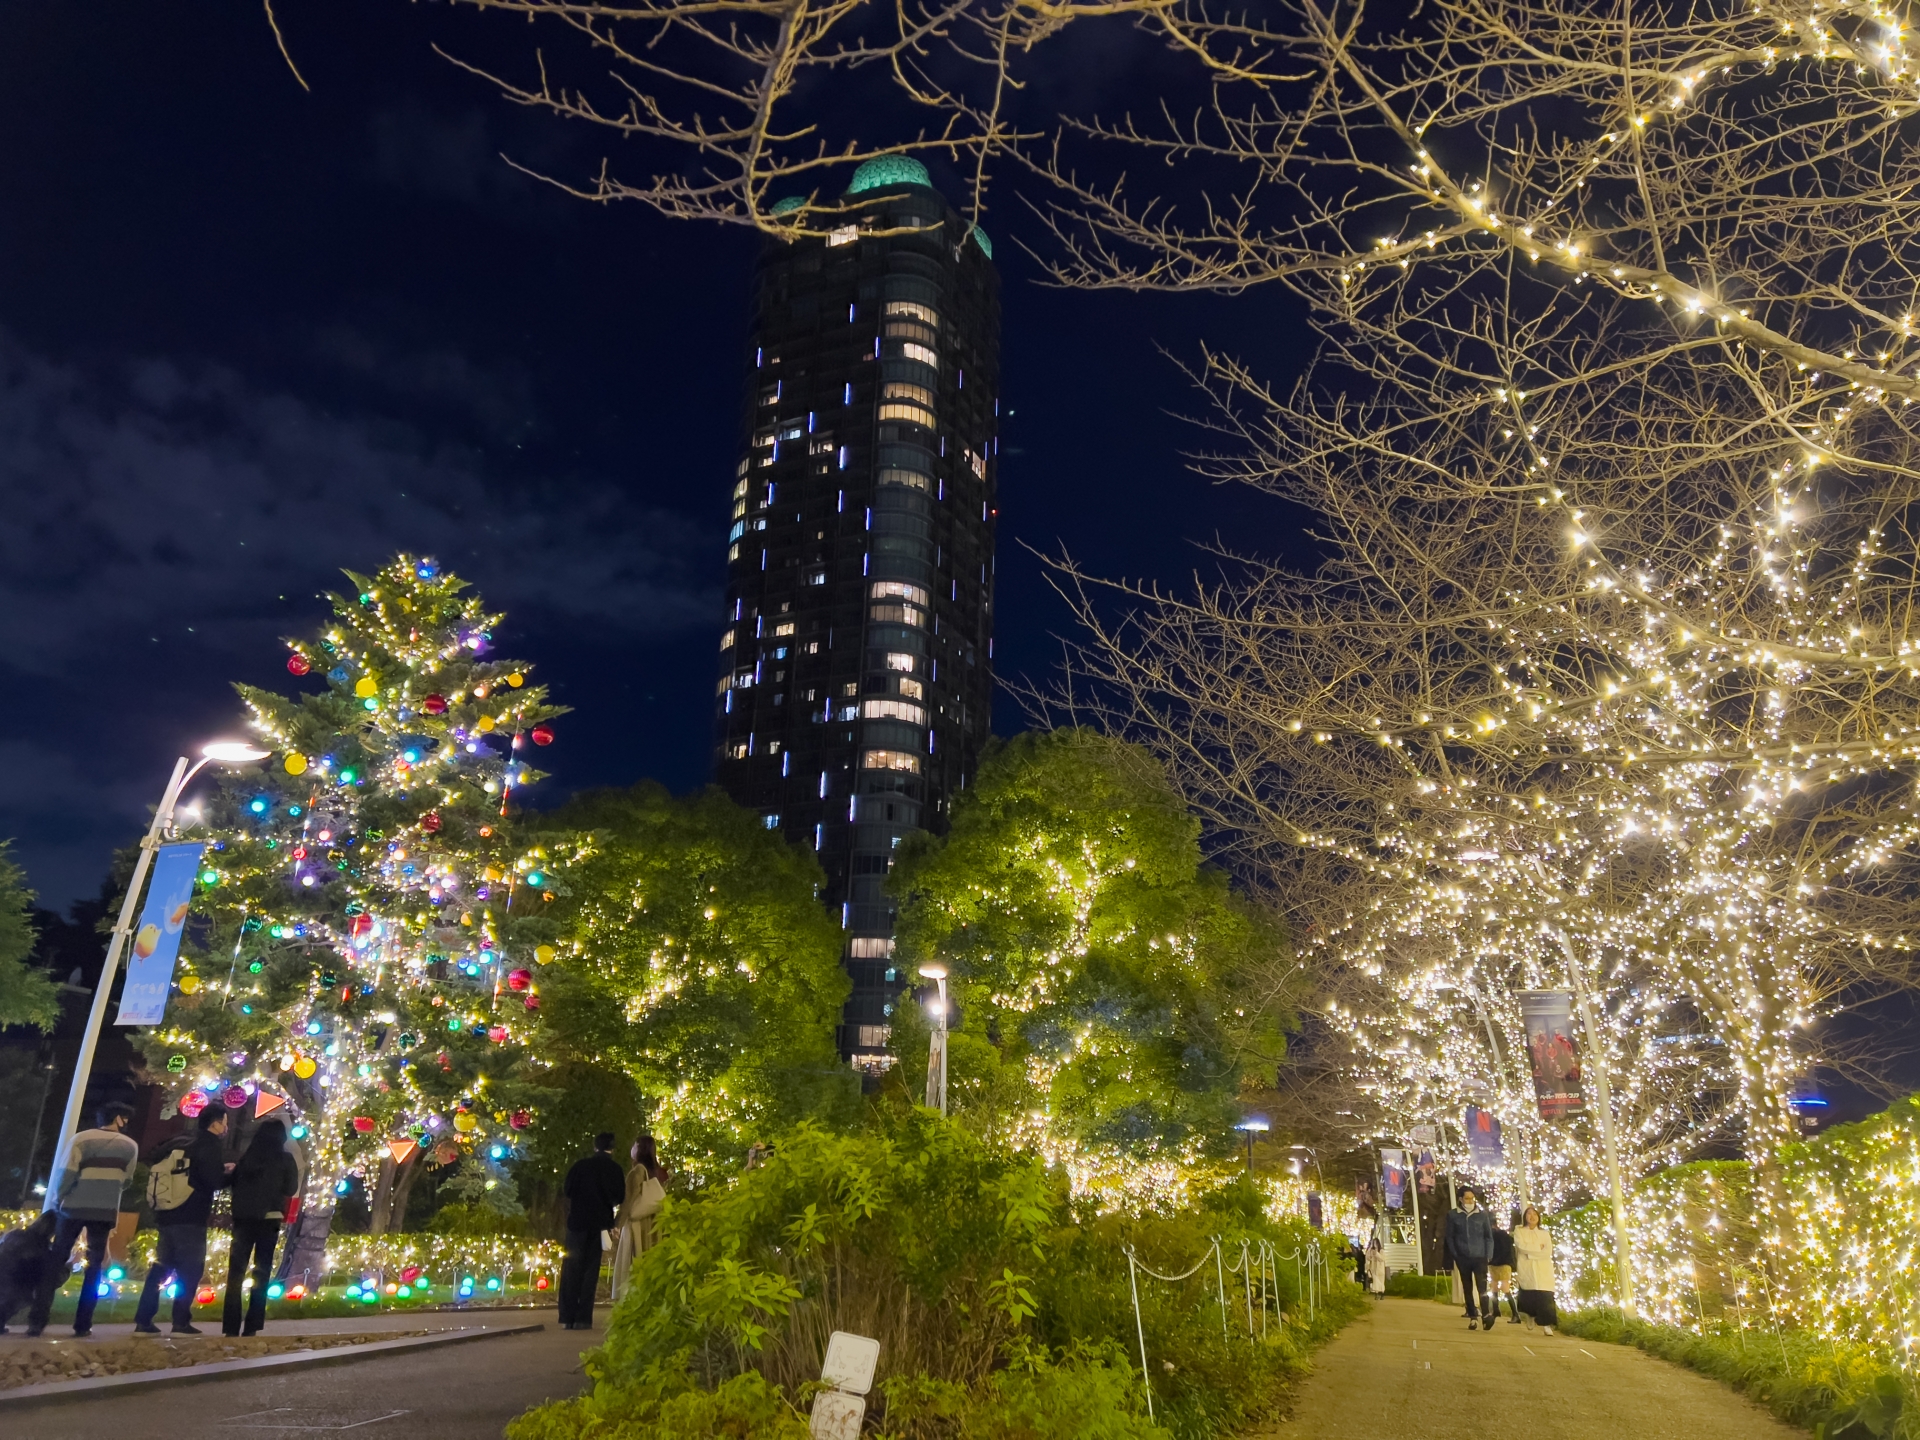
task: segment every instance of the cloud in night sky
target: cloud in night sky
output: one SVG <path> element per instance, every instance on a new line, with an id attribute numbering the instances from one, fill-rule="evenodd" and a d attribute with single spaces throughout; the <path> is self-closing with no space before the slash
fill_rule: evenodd
<path id="1" fill-rule="evenodd" d="M 0 335 L 0 678 L 44 717 L 1 744 L 0 839 L 13 834 L 38 888 L 52 901 L 93 888 L 109 845 L 130 840 L 174 750 L 211 726 L 231 728 L 231 679 L 273 680 L 283 635 L 305 632 L 325 614 L 316 592 L 340 585 L 340 568 L 373 569 L 400 548 L 432 555 L 476 585 L 492 607 L 509 611 L 504 652 L 527 655 L 527 629 L 569 627 L 629 646 L 681 632 L 718 614 L 718 590 L 684 558 L 711 559 L 710 537 L 689 517 L 636 503 L 606 479 L 532 479 L 511 472 L 513 416 L 527 414 L 522 378 L 483 371 L 453 351 L 387 358 L 343 329 L 321 337 L 329 357 L 399 395 L 447 405 L 467 418 L 450 432 L 483 437 L 490 450 L 431 436 L 368 411 L 344 414 L 252 382 L 232 369 L 154 359 L 90 368 L 53 362 Z M 124 753 L 128 731 L 153 732 L 154 755 Z M 95 725 L 94 763 L 72 758 Z M 130 728 L 126 707 L 144 712 Z"/>

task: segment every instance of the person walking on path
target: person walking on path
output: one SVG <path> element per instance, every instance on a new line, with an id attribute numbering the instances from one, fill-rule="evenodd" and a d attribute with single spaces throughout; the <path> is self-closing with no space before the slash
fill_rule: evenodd
<path id="1" fill-rule="evenodd" d="M 282 1120 L 270 1119 L 260 1125 L 231 1175 L 233 1228 L 222 1324 L 224 1336 L 253 1335 L 263 1328 L 267 1288 L 280 1231 L 300 1182 L 298 1162 L 285 1148 L 287 1130 Z M 252 1286 L 242 1326 L 242 1289 L 251 1260 Z"/>
<path id="2" fill-rule="evenodd" d="M 97 1128 L 78 1132 L 70 1144 L 63 1169 L 50 1187 L 48 1209 L 59 1213 L 51 1253 L 28 1313 L 27 1335 L 40 1336 L 48 1320 L 55 1295 L 69 1272 L 74 1244 L 84 1231 L 87 1246 L 85 1268 L 74 1320 L 75 1337 L 88 1336 L 97 1302 L 100 1273 L 106 1258 L 108 1237 L 116 1225 L 125 1186 L 138 1162 L 138 1145 L 124 1133 L 135 1112 L 130 1106 L 117 1102 L 104 1105 L 96 1114 Z"/>
<path id="3" fill-rule="evenodd" d="M 1512 1233 L 1495 1220 L 1492 1235 L 1492 1248 L 1489 1266 L 1490 1288 L 1493 1300 L 1492 1313 L 1498 1316 L 1502 1299 L 1506 1300 L 1509 1310 L 1509 1323 L 1519 1324 L 1521 1320 L 1513 1279 L 1516 1254 Z"/>
<path id="4" fill-rule="evenodd" d="M 664 1202 L 667 1173 L 658 1161 L 654 1137 L 641 1134 L 630 1151 L 634 1164 L 627 1174 L 612 1276 L 612 1298 L 617 1302 L 629 1288 L 631 1267 L 654 1243 L 654 1218 Z"/>
<path id="5" fill-rule="evenodd" d="M 1557 1323 L 1557 1309 L 1554 1295 L 1553 1244 L 1552 1234 L 1541 1225 L 1538 1209 L 1528 1206 L 1524 1212 L 1522 1223 L 1513 1236 L 1517 1259 L 1516 1274 L 1519 1292 L 1518 1303 L 1520 1310 L 1541 1326 L 1547 1334 L 1553 1334 Z"/>
<path id="6" fill-rule="evenodd" d="M 229 1121 L 225 1111 L 211 1104 L 199 1114 L 194 1131 L 174 1141 L 151 1166 L 147 1195 L 158 1227 L 155 1259 L 148 1270 L 134 1316 L 134 1334 L 160 1334 L 155 1322 L 163 1279 L 171 1275 L 176 1285 L 172 1306 L 172 1334 L 201 1335 L 191 1322 L 194 1298 L 205 1269 L 209 1217 L 214 1192 L 228 1184 L 232 1164 L 224 1160 L 224 1140 Z"/>
<path id="7" fill-rule="evenodd" d="M 1460 1208 L 1448 1215 L 1445 1234 L 1447 1256 L 1460 1275 L 1465 1295 L 1466 1315 L 1471 1329 L 1478 1322 L 1484 1331 L 1490 1331 L 1497 1317 L 1488 1292 L 1488 1268 L 1493 1250 L 1491 1217 L 1478 1206 L 1478 1198 L 1474 1188 L 1466 1187 L 1460 1191 Z M 1476 1311 L 1476 1284 L 1480 1303 Z"/>
<path id="8" fill-rule="evenodd" d="M 567 1202 L 565 1249 L 559 1292 L 559 1321 L 563 1329 L 590 1329 L 604 1247 L 603 1234 L 615 1226 L 626 1194 L 626 1177 L 612 1154 L 616 1138 L 609 1131 L 595 1135 L 593 1153 L 573 1164 L 566 1177 L 562 1191 Z"/>

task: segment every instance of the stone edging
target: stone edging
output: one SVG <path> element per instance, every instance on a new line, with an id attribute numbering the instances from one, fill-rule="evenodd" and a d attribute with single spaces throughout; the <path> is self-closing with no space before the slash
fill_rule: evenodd
<path id="1" fill-rule="evenodd" d="M 293 1366 L 313 1366 L 352 1360 L 373 1355 L 545 1330 L 542 1322 L 512 1326 L 463 1328 L 429 1335 L 197 1365 L 42 1383 L 0 1391 L 0 1411 L 17 1404 L 84 1399 Z"/>

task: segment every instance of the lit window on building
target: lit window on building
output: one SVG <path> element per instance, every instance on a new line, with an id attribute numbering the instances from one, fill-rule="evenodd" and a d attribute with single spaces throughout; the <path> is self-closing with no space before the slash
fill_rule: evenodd
<path id="1" fill-rule="evenodd" d="M 895 941 L 890 937 L 854 937 L 849 942 L 849 957 L 859 959 L 885 959 L 893 956 Z"/>
<path id="2" fill-rule="evenodd" d="M 862 703 L 862 717 L 868 719 L 894 719 L 917 725 L 925 725 L 925 709 L 920 705 L 892 699 L 868 699 Z"/>
<path id="3" fill-rule="evenodd" d="M 884 313 L 888 317 L 903 317 L 917 320 L 931 327 L 937 328 L 940 323 L 940 316 L 929 307 L 914 302 L 897 300 L 887 302 Z"/>
<path id="4" fill-rule="evenodd" d="M 766 829 L 775 830 L 779 828 L 781 818 L 778 813 L 768 813 L 763 816 L 763 823 Z"/>
<path id="5" fill-rule="evenodd" d="M 907 677 L 901 677 L 898 682 L 899 692 L 904 696 L 915 699 L 921 699 L 924 695 L 924 690 L 921 682 Z"/>
<path id="6" fill-rule="evenodd" d="M 858 239 L 860 231 L 858 225 L 848 225 L 834 228 L 829 234 L 827 243 L 831 247 L 836 247 L 851 243 Z"/>
<path id="7" fill-rule="evenodd" d="M 935 398 L 933 392 L 927 387 L 904 382 L 891 381 L 884 384 L 883 399 L 914 402 L 927 407 L 933 406 Z"/>
<path id="8" fill-rule="evenodd" d="M 915 753 L 886 749 L 878 749 L 862 752 L 862 769 L 919 774 L 922 767 L 921 757 Z"/>
<path id="9" fill-rule="evenodd" d="M 916 669 L 916 657 L 909 653 L 889 652 L 886 657 L 886 665 L 889 670 L 911 674 Z"/>
<path id="10" fill-rule="evenodd" d="M 901 354 L 902 358 L 932 367 L 938 368 L 938 352 L 925 345 L 909 341 L 901 343 Z"/>
<path id="11" fill-rule="evenodd" d="M 916 471 L 890 466 L 879 471 L 877 478 L 878 483 L 883 485 L 892 484 L 915 488 L 925 492 L 930 490 L 929 477 Z"/>

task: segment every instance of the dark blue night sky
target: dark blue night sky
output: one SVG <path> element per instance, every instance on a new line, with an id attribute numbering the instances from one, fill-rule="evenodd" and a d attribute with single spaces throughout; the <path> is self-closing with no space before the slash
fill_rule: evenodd
<path id="1" fill-rule="evenodd" d="M 48 906 L 97 891 L 113 848 L 133 841 L 176 753 L 240 726 L 230 682 L 282 683 L 282 637 L 313 626 L 341 566 L 371 569 L 400 547 L 434 554 L 508 612 L 503 651 L 532 660 L 573 714 L 559 723 L 550 791 L 654 777 L 681 791 L 706 781 L 729 481 L 736 453 L 750 233 L 669 221 L 635 205 L 595 208 L 513 172 L 500 152 L 557 174 L 589 175 L 606 149 L 602 137 L 518 109 L 432 53 L 435 41 L 502 65 L 525 59 L 525 25 L 396 0 L 282 0 L 276 9 L 313 93 L 287 72 L 255 0 L 156 5 L 147 0 L 6 0 L 0 12 L 0 674 L 13 720 L 0 732 L 0 827 Z M 997 659 L 1002 677 L 1046 677 L 1069 623 L 1029 549 L 1068 548 L 1098 570 L 1182 585 L 1212 562 L 1194 543 L 1222 534 L 1239 548 L 1272 553 L 1299 543 L 1298 520 L 1259 495 L 1214 487 L 1186 472 L 1180 453 L 1202 438 L 1170 413 L 1199 407 L 1175 366 L 1207 338 L 1284 379 L 1304 361 L 1307 334 L 1282 294 L 1196 299 L 1067 293 L 1042 287 L 1019 242 L 1032 219 L 1008 190 L 987 219 L 1006 281 Z M 1022 725 L 1018 704 L 1003 696 L 996 729 Z M 1126 64 L 1097 72 L 1124 99 Z"/>

